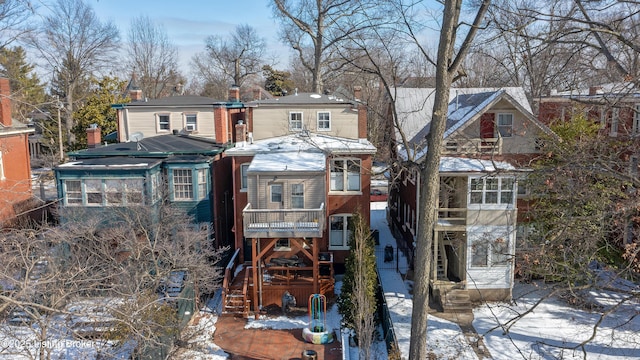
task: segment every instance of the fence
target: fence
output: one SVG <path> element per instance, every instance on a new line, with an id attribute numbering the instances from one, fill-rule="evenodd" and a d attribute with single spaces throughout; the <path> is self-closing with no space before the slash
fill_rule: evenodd
<path id="1" fill-rule="evenodd" d="M 375 254 L 377 259 L 377 266 L 379 270 L 393 270 L 401 273 L 405 275 L 409 268 L 409 263 L 407 260 L 407 250 L 399 247 L 391 245 L 388 245 L 383 248 L 376 248 Z"/>

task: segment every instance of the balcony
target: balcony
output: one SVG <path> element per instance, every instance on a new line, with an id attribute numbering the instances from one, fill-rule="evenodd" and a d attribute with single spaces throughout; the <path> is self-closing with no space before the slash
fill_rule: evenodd
<path id="1" fill-rule="evenodd" d="M 502 154 L 502 138 L 483 138 L 481 139 L 462 139 L 451 141 L 447 141 L 444 146 L 443 153 L 446 154 L 474 154 L 481 153 Z"/>
<path id="2" fill-rule="evenodd" d="M 440 208 L 436 211 L 438 211 L 437 224 L 436 226 L 437 230 L 449 230 L 466 229 L 467 208 Z"/>
<path id="3" fill-rule="evenodd" d="M 322 237 L 324 231 L 326 219 L 326 214 L 324 202 L 318 209 L 252 209 L 250 202 L 243 210 L 243 226 L 244 236 L 248 238 L 275 238 L 298 237 Z"/>

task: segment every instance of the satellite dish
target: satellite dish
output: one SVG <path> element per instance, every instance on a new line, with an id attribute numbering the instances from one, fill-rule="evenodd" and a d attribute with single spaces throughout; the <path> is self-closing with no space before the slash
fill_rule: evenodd
<path id="1" fill-rule="evenodd" d="M 130 135 L 130 141 L 137 142 L 143 139 L 144 136 L 143 133 L 139 132 L 135 132 Z"/>

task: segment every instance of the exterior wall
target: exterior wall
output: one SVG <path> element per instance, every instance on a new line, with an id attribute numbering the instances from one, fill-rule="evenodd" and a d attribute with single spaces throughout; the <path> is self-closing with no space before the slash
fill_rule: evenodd
<path id="1" fill-rule="evenodd" d="M 515 209 L 505 210 L 497 210 L 477 209 L 467 208 L 467 224 L 472 225 L 502 226 L 512 226 L 516 223 L 517 217 L 517 212 Z"/>
<path id="2" fill-rule="evenodd" d="M 122 110 L 127 120 L 129 136 L 136 132 L 142 132 L 146 138 L 159 135 L 170 134 L 173 130 L 177 130 L 181 133 L 188 133 L 190 132 L 186 131 L 186 121 L 185 114 L 197 114 L 197 131 L 191 132 L 190 133 L 205 137 L 215 137 L 214 120 L 213 111 L 211 107 L 191 108 L 192 107 L 177 109 L 174 107 L 127 107 Z M 157 114 L 168 114 L 170 117 L 170 130 L 160 130 L 158 126 Z"/>
<path id="3" fill-rule="evenodd" d="M 234 224 L 233 211 L 233 193 L 232 162 L 230 157 L 219 156 L 213 163 L 212 186 L 213 199 L 212 203 L 213 209 L 213 217 L 212 222 L 214 227 L 216 244 L 219 247 L 228 246 L 233 249 L 234 241 L 232 230 Z"/>
<path id="4" fill-rule="evenodd" d="M 413 250 L 413 244 L 415 240 L 415 236 L 406 225 L 409 221 L 404 219 L 405 208 L 414 213 L 414 216 L 417 220 L 417 200 L 418 194 L 419 176 L 416 176 L 416 181 L 408 181 L 406 171 L 397 185 L 397 191 L 393 191 L 389 200 L 390 216 L 396 231 L 399 232 L 406 246 Z"/>
<path id="5" fill-rule="evenodd" d="M 231 166 L 233 190 L 233 215 L 234 223 L 233 227 L 234 241 L 234 249 L 241 249 L 240 258 L 241 262 L 247 261 L 250 257 L 250 253 L 245 254 L 243 227 L 243 210 L 248 203 L 248 192 L 245 190 L 241 190 L 241 164 L 250 163 L 253 157 L 251 156 L 245 156 L 241 157 L 231 157 Z"/>
<path id="6" fill-rule="evenodd" d="M 339 107 L 328 105 L 321 105 L 315 106 L 301 105 L 299 106 L 287 104 L 287 107 L 279 108 L 268 106 L 253 108 L 252 123 L 250 130 L 253 134 L 253 139 L 256 140 L 280 136 L 293 133 L 289 128 L 289 116 L 290 112 L 303 112 L 303 127 L 311 132 L 333 136 L 356 139 L 358 138 L 358 112 L 349 105 Z M 318 130 L 317 123 L 317 112 L 330 112 L 330 131 Z"/>
<path id="7" fill-rule="evenodd" d="M 276 207 L 276 208 L 291 209 L 291 185 L 304 183 L 304 208 L 309 209 L 315 209 L 320 207 L 325 201 L 325 191 L 324 174 L 316 175 L 303 175 L 299 176 L 285 175 L 271 175 L 259 174 L 261 175 L 249 174 L 247 181 L 250 194 L 249 201 L 253 207 L 262 209 Z M 269 185 L 274 183 L 278 183 L 283 185 L 283 203 L 276 205 L 270 205 L 270 192 Z"/>
<path id="8" fill-rule="evenodd" d="M 488 250 L 488 266 L 476 266 L 472 264 L 474 248 L 474 243 L 479 242 L 491 242 L 498 238 L 508 239 L 509 242 L 508 247 L 509 254 L 513 254 L 515 250 L 515 226 L 499 226 L 477 225 L 467 227 L 467 288 L 472 294 L 474 289 L 479 289 L 483 290 L 492 289 L 511 289 L 513 280 L 513 258 L 509 257 L 510 260 L 504 264 L 498 265 L 491 263 L 494 261 L 491 253 L 491 249 Z"/>
<path id="9" fill-rule="evenodd" d="M 5 135 L 0 134 L 0 151 L 2 155 L 4 178 L 0 180 L 0 223 L 13 218 L 16 214 L 14 206 L 26 201 L 32 197 L 31 179 L 28 133 Z"/>

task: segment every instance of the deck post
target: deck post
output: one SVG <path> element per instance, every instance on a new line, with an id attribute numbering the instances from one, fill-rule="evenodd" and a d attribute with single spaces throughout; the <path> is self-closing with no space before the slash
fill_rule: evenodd
<path id="1" fill-rule="evenodd" d="M 257 255 L 258 257 L 257 246 L 257 238 L 252 238 L 252 259 L 253 281 L 253 310 L 256 317 L 260 316 L 259 315 L 258 302 L 259 304 L 258 297 L 258 288 L 257 284 L 258 278 L 257 261 L 258 263 Z"/>
<path id="2" fill-rule="evenodd" d="M 313 238 L 313 245 L 312 243 L 313 249 L 313 290 L 316 295 L 319 291 L 319 249 L 320 239 L 318 238 Z"/>

